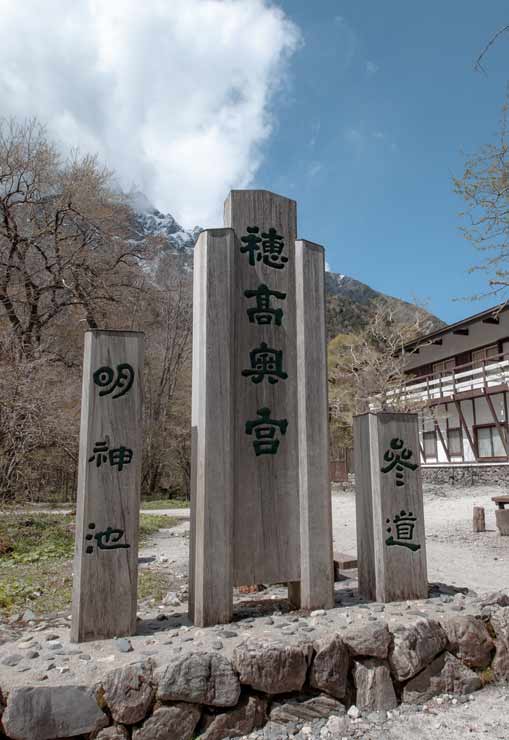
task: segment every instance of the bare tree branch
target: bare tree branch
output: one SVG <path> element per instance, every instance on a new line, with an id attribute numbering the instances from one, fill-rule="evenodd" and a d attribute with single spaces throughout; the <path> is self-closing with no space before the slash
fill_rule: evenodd
<path id="1" fill-rule="evenodd" d="M 509 25 L 506 25 L 498 30 L 490 39 L 481 52 L 475 62 L 474 67 L 477 71 L 481 71 L 485 74 L 487 73 L 481 63 L 482 60 L 488 51 L 498 38 L 505 33 L 509 31 Z"/>

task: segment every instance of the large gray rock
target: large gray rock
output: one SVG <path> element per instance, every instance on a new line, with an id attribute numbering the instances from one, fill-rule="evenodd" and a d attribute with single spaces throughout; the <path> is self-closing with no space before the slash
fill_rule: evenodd
<path id="1" fill-rule="evenodd" d="M 149 661 L 126 665 L 108 673 L 101 682 L 104 700 L 112 715 L 113 719 L 117 722 L 128 725 L 134 724 L 144 719 L 155 697 L 155 689 L 153 677 L 153 664 Z"/>
<path id="2" fill-rule="evenodd" d="M 95 690 L 82 686 L 40 686 L 36 687 L 20 687 L 12 689 L 8 696 L 7 706 L 2 716 L 2 722 L 5 734 L 14 740 L 54 740 L 58 738 L 67 738 L 97 731 L 109 724 L 109 720 L 97 704 Z"/>
<path id="3" fill-rule="evenodd" d="M 204 732 L 199 736 L 201 740 L 221 740 L 225 738 L 241 737 L 264 725 L 267 717 L 267 699 L 257 696 L 251 695 L 242 698 L 237 707 L 229 711 L 218 714 L 214 716 L 209 716 L 204 723 Z"/>
<path id="4" fill-rule="evenodd" d="M 450 616 L 440 621 L 448 640 L 448 650 L 470 668 L 485 668 L 491 664 L 492 652 L 494 648 L 494 643 L 484 623 L 470 614 L 463 616 Z"/>
<path id="5" fill-rule="evenodd" d="M 197 704 L 183 703 L 177 703 L 172 705 L 156 707 L 152 715 L 145 721 L 141 727 L 133 731 L 133 740 L 191 740 L 194 736 L 194 732 L 201 715 L 201 709 Z"/>
<path id="6" fill-rule="evenodd" d="M 279 703 L 274 703 L 270 712 L 270 720 L 281 724 L 302 722 L 305 723 L 318 719 L 328 718 L 331 715 L 346 715 L 346 709 L 344 705 L 331 697 L 323 695 L 302 701 L 295 699 L 290 699 L 287 701 Z"/>
<path id="7" fill-rule="evenodd" d="M 158 684 L 157 699 L 164 701 L 181 701 L 221 707 L 236 706 L 240 695 L 240 684 L 231 662 L 223 656 L 216 653 L 199 652 L 186 655 L 176 659 L 174 663 L 158 670 L 156 678 Z"/>
<path id="8" fill-rule="evenodd" d="M 509 680 L 509 606 L 505 607 L 501 607 L 493 611 L 491 618 L 491 624 L 495 633 L 496 650 L 494 659 L 492 665 L 493 672 L 497 680 Z"/>
<path id="9" fill-rule="evenodd" d="M 115 725 L 102 730 L 99 733 L 94 740 L 130 740 L 130 736 L 128 730 L 124 727 L 120 725 Z"/>
<path id="10" fill-rule="evenodd" d="M 233 654 L 233 663 L 240 676 L 241 683 L 246 684 L 259 691 L 269 694 L 278 694 L 302 690 L 312 655 L 312 645 L 307 643 L 288 644 L 277 640 L 250 639 L 236 647 Z"/>
<path id="11" fill-rule="evenodd" d="M 348 648 L 338 635 L 333 636 L 317 641 L 314 646 L 316 652 L 313 661 L 309 678 L 311 686 L 324 691 L 339 699 L 344 698 L 346 693 L 350 654 Z"/>
<path id="12" fill-rule="evenodd" d="M 499 606 L 504 607 L 509 606 L 509 595 L 502 591 L 498 591 L 485 596 L 480 600 L 481 607 L 495 606 Z"/>
<path id="13" fill-rule="evenodd" d="M 348 717 L 344 717 L 332 716 L 322 728 L 320 735 L 321 740 L 338 740 L 348 735 L 350 731 L 351 727 Z"/>
<path id="14" fill-rule="evenodd" d="M 403 701 L 408 703 L 421 704 L 435 696 L 443 693 L 461 695 L 468 694 L 481 688 L 481 682 L 479 676 L 449 652 L 445 652 L 440 655 L 427 667 L 420 673 L 409 681 L 403 689 Z"/>
<path id="15" fill-rule="evenodd" d="M 436 620 L 419 618 L 413 623 L 406 625 L 397 625 L 393 631 L 393 642 L 389 654 L 389 663 L 393 674 L 398 681 L 405 681 L 418 673 L 432 661 L 434 657 L 447 646 L 447 638 L 445 632 Z"/>
<path id="16" fill-rule="evenodd" d="M 366 624 L 349 628 L 342 636 L 343 641 L 349 648 L 352 655 L 362 657 L 375 657 L 383 660 L 387 658 L 388 653 L 391 642 L 391 635 L 385 622 L 368 622 Z"/>
<path id="17" fill-rule="evenodd" d="M 362 711 L 376 711 L 389 710 L 397 706 L 397 700 L 389 668 L 386 662 L 371 658 L 354 661 L 353 673 L 356 690 L 356 706 Z"/>

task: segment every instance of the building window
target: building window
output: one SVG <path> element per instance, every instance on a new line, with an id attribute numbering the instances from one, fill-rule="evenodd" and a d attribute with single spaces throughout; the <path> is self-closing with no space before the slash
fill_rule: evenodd
<path id="1" fill-rule="evenodd" d="M 450 359 L 437 362 L 433 363 L 433 373 L 450 373 L 455 367 L 455 358 L 450 358 Z"/>
<path id="2" fill-rule="evenodd" d="M 423 432 L 423 439 L 424 457 L 426 461 L 430 458 L 437 458 L 437 444 L 436 435 L 435 431 Z"/>
<path id="3" fill-rule="evenodd" d="M 495 361 L 499 354 L 498 344 L 495 344 L 478 350 L 472 351 L 472 363 L 474 367 L 480 367 L 485 362 L 490 360 Z"/>
<path id="4" fill-rule="evenodd" d="M 506 458 L 506 453 L 503 443 L 497 428 L 495 425 L 483 425 L 475 428 L 477 448 L 479 458 Z M 503 432 L 506 437 L 506 429 L 503 427 Z"/>
<path id="5" fill-rule="evenodd" d="M 411 374 L 416 377 L 422 377 L 427 375 L 431 375 L 433 372 L 433 364 L 429 363 L 418 367 L 410 371 Z"/>
<path id="6" fill-rule="evenodd" d="M 460 428 L 452 428 L 447 430 L 447 441 L 449 453 L 451 457 L 456 456 L 463 456 L 462 432 Z"/>

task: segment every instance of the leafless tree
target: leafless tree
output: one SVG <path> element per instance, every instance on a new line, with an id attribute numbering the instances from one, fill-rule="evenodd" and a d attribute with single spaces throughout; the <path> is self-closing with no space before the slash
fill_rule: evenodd
<path id="1" fill-rule="evenodd" d="M 44 345 L 44 333 L 55 321 L 75 317 L 83 321 L 88 328 L 95 328 L 104 323 L 107 307 L 122 301 L 126 292 L 136 288 L 131 272 L 136 263 L 145 256 L 143 244 L 127 239 L 128 210 L 121 200 L 114 196 L 110 187 L 111 173 L 99 165 L 96 157 L 74 153 L 64 161 L 48 138 L 43 126 L 35 119 L 21 124 L 13 120 L 0 120 L 0 321 L 8 327 L 21 353 L 31 355 Z"/>
<path id="2" fill-rule="evenodd" d="M 173 479 L 180 477 L 183 489 L 189 491 L 188 468 L 190 457 L 190 365 L 192 342 L 192 303 L 191 274 L 178 264 L 179 259 L 168 255 L 161 260 L 157 283 L 165 288 L 153 288 L 148 311 L 152 317 L 146 364 L 147 372 L 147 386 L 143 486 L 144 491 L 150 495 L 156 494 L 173 468 Z"/>
<path id="3" fill-rule="evenodd" d="M 178 256 L 161 237 L 145 238 L 137 232 L 136 219 L 124 199 L 112 192 L 112 176 L 93 156 L 74 154 L 64 160 L 40 123 L 0 120 L 0 498 L 35 498 L 74 480 L 78 451 L 83 333 L 86 328 L 138 329 L 146 332 L 145 415 L 143 493 L 155 494 L 175 488 L 190 494 L 190 437 L 192 293 L 192 273 L 188 257 Z"/>
<path id="4" fill-rule="evenodd" d="M 509 25 L 505 25 L 502 27 L 492 35 L 486 45 L 485 45 L 477 58 L 474 66 L 477 71 L 481 71 L 485 73 L 485 70 L 482 64 L 485 56 L 490 49 L 493 45 L 502 35 L 506 34 L 509 30 Z"/>
<path id="5" fill-rule="evenodd" d="M 0 499 L 24 499 L 35 500 L 42 490 L 46 495 L 49 488 L 58 487 L 74 481 L 77 458 L 80 400 L 79 396 L 80 378 L 78 373 L 62 373 L 62 367 L 54 363 L 44 354 L 30 358 L 25 354 L 20 354 L 14 342 L 10 345 L 5 340 L 0 343 Z"/>
<path id="6" fill-rule="evenodd" d="M 409 401 L 405 389 L 405 383 L 408 379 L 405 373 L 408 357 L 407 344 L 421 334 L 428 318 L 418 306 L 413 317 L 409 322 L 407 310 L 403 319 L 400 309 L 381 298 L 365 330 L 355 335 L 341 335 L 329 344 L 329 380 L 330 412 L 334 426 L 344 429 L 345 442 L 351 442 L 351 427 L 353 415 L 370 410 L 391 411 L 404 411 L 415 410 L 415 404 Z"/>
<path id="7" fill-rule="evenodd" d="M 509 108 L 507 100 L 502 111 L 500 131 L 496 142 L 483 147 L 466 161 L 462 178 L 454 178 L 455 191 L 465 200 L 466 208 L 461 214 L 467 224 L 461 228 L 465 237 L 482 255 L 481 263 L 470 269 L 486 272 L 489 288 L 484 295 L 493 295 L 506 298 L 509 285 L 509 159 L 508 116 Z"/>

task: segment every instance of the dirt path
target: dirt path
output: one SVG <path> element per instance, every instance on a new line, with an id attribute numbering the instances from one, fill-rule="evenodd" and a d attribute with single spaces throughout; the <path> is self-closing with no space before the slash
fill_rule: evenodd
<path id="1" fill-rule="evenodd" d="M 436 487 L 425 487 L 424 508 L 427 539 L 428 574 L 430 581 L 438 581 L 459 586 L 466 586 L 480 592 L 509 587 L 509 537 L 500 537 L 495 527 L 495 506 L 490 498 L 501 491 L 492 487 L 481 487 L 468 489 Z M 353 493 L 337 493 L 332 496 L 333 508 L 333 532 L 335 549 L 346 552 L 356 553 L 355 501 Z M 478 534 L 472 533 L 472 511 L 474 505 L 485 506 L 487 532 Z"/>
<path id="2" fill-rule="evenodd" d="M 175 518 L 184 519 L 189 519 L 190 515 L 190 508 L 150 509 L 145 509 L 141 508 L 140 513 L 150 515 L 167 515 Z M 59 514 L 66 515 L 75 513 L 74 509 L 64 508 L 61 509 L 30 508 L 26 509 L 9 509 L 6 511 L 0 513 L 11 514 L 33 514 L 37 513 L 46 514 Z"/>
<path id="3" fill-rule="evenodd" d="M 147 542 L 141 547 L 139 555 L 140 565 L 155 563 L 163 565 L 167 564 L 168 568 L 175 574 L 187 575 L 188 571 L 189 543 L 189 520 L 180 523 L 170 529 L 161 529 L 149 537 Z"/>
<path id="4" fill-rule="evenodd" d="M 430 581 L 437 581 L 470 588 L 480 593 L 509 587 L 509 537 L 499 537 L 495 524 L 495 507 L 490 497 L 500 493 L 501 489 L 493 486 L 462 488 L 438 486 L 425 486 L 424 505 L 427 539 L 428 573 Z M 189 509 L 141 510 L 145 514 L 169 515 L 183 521 L 173 529 L 161 530 L 150 538 L 140 552 L 141 562 L 171 563 L 172 569 L 187 575 L 188 565 L 188 551 Z M 344 552 L 356 554 L 355 499 L 353 492 L 334 491 L 332 498 L 334 549 Z M 487 532 L 479 534 L 472 533 L 472 510 L 474 505 L 485 506 Z M 48 510 L 48 513 L 68 513 L 68 509 Z"/>
<path id="5" fill-rule="evenodd" d="M 509 587 L 509 537 L 499 537 L 495 524 L 495 507 L 490 497 L 500 493 L 500 489 L 489 487 L 467 488 L 436 487 L 426 486 L 424 498 L 425 521 L 427 537 L 428 571 L 430 581 L 437 581 L 470 588 L 481 593 Z M 171 530 L 162 530 L 151 538 L 140 554 L 144 557 L 168 558 L 180 572 L 187 572 L 189 522 L 186 521 Z M 355 499 L 353 492 L 334 492 L 332 497 L 334 546 L 336 550 L 356 554 Z M 472 510 L 474 505 L 485 506 L 487 532 L 479 534 L 472 533 Z M 189 509 L 157 510 L 157 513 L 189 518 Z"/>

